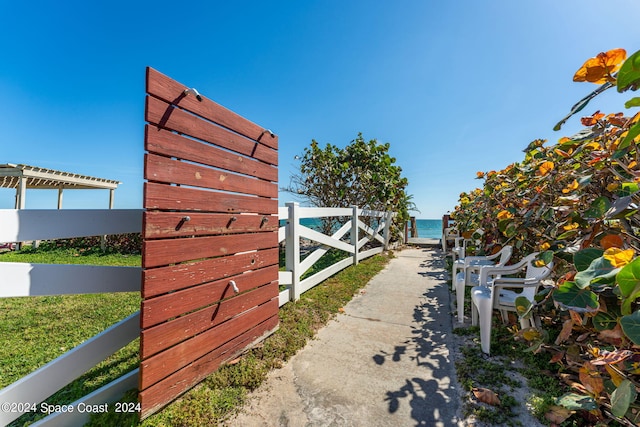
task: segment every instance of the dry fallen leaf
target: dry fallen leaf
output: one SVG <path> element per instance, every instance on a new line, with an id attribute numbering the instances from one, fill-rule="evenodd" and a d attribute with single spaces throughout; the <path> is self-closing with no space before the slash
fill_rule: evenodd
<path id="1" fill-rule="evenodd" d="M 563 422 L 573 414 L 573 411 L 570 410 L 561 406 L 554 406 L 549 406 L 549 411 L 545 414 L 545 418 L 552 423 L 556 424 L 560 424 Z"/>
<path id="2" fill-rule="evenodd" d="M 572 332 L 574 323 L 573 319 L 569 319 L 564 322 L 561 332 L 556 339 L 554 344 L 559 345 L 567 339 L 569 338 Z"/>
<path id="3" fill-rule="evenodd" d="M 501 403 L 497 395 L 492 390 L 484 388 L 473 388 L 472 391 L 475 397 L 481 402 L 486 403 L 493 406 L 499 406 Z"/>
<path id="4" fill-rule="evenodd" d="M 342 307 L 341 307 L 337 310 L 341 313 L 344 313 L 345 311 L 346 310 Z"/>

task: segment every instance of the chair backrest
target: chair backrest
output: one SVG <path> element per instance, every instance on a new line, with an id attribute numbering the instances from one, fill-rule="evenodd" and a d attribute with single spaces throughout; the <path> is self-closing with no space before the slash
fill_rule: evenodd
<path id="1" fill-rule="evenodd" d="M 511 257 L 513 252 L 513 247 L 510 245 L 508 245 L 503 247 L 500 251 L 500 256 L 498 261 L 496 265 L 499 266 L 504 266 L 509 261 Z"/>
<path id="2" fill-rule="evenodd" d="M 444 238 L 447 239 L 452 239 L 456 237 L 459 237 L 457 229 L 452 227 L 453 228 L 445 228 L 444 233 Z"/>
<path id="3" fill-rule="evenodd" d="M 542 280 L 546 278 L 551 273 L 554 264 L 553 261 L 543 266 L 539 267 L 535 265 L 536 260 L 538 253 L 534 253 L 528 256 L 531 258 L 528 260 L 527 265 L 525 276 L 526 279 L 532 279 L 537 282 L 537 286 L 528 287 L 524 288 L 521 295 L 527 298 L 531 301 L 533 301 L 535 296 L 537 293 Z"/>
<path id="4" fill-rule="evenodd" d="M 539 267 L 535 265 L 535 257 L 532 257 L 532 259 L 528 261 L 526 271 L 525 277 L 528 279 L 533 279 L 542 280 L 546 278 L 551 272 L 553 268 L 553 261 L 543 266 Z"/>

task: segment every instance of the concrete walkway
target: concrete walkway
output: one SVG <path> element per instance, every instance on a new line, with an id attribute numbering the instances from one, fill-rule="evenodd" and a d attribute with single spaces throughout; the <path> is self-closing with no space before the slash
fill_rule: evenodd
<path id="1" fill-rule="evenodd" d="M 372 279 L 363 292 L 352 300 L 338 316 L 317 333 L 317 337 L 298 353 L 282 368 L 271 372 L 268 379 L 250 398 L 240 414 L 224 424 L 230 426 L 364 426 L 462 426 L 457 417 L 460 391 L 456 389 L 454 362 L 450 356 L 452 325 L 449 291 L 445 281 L 444 258 L 437 248 L 411 248 L 400 251 L 384 270 Z"/>

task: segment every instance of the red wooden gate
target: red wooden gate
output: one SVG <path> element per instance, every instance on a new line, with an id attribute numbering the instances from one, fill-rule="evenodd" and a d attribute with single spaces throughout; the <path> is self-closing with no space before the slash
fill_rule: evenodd
<path id="1" fill-rule="evenodd" d="M 143 275 L 141 317 L 140 384 L 141 417 L 145 418 L 179 396 L 227 361 L 278 328 L 278 276 L 277 137 L 271 133 L 152 69 L 147 68 L 147 83 L 145 145 L 145 172 L 143 240 Z"/>

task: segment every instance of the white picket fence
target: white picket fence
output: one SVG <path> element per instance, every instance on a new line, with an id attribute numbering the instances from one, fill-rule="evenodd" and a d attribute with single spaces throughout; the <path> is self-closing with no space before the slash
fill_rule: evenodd
<path id="1" fill-rule="evenodd" d="M 286 254 L 286 271 L 280 271 L 280 284 L 287 287 L 279 295 L 280 305 L 299 299 L 300 295 L 339 271 L 386 249 L 389 243 L 389 227 L 394 214 L 390 212 L 367 211 L 357 208 L 314 208 L 300 207 L 298 203 L 287 203 L 286 207 L 279 208 L 279 219 L 287 222 L 279 230 L 279 242 L 284 242 Z M 32 409 L 19 403 L 38 404 L 138 337 L 140 333 L 140 313 L 137 312 L 24 377 L 0 390 L 0 403 L 15 403 L 14 411 L 0 411 L 0 425 L 6 425 Z M 0 298 L 94 293 L 139 292 L 141 284 L 141 267 L 129 267 L 16 263 L 0 262 Z M 141 232 L 143 210 L 110 210 L 0 210 L 0 242 L 19 242 L 97 236 Z M 69 405 L 77 409 L 80 403 L 91 405 L 117 401 L 128 389 L 138 388 L 138 368 Z M 90 414 L 75 411 L 55 413 L 38 421 L 34 426 L 56 426 L 79 425 L 87 421 Z M 342 217 L 349 218 L 331 235 L 326 235 L 300 224 L 302 218 Z M 336 248 L 347 252 L 350 256 L 302 280 L 302 275 L 332 248 Z M 301 238 L 318 243 L 318 247 L 301 260 Z M 361 217 L 375 218 L 373 228 L 362 222 Z M 362 250 L 366 243 L 378 241 L 380 246 Z"/>
<path id="2" fill-rule="evenodd" d="M 356 265 L 361 260 L 382 252 L 388 248 L 390 237 L 390 225 L 395 213 L 387 212 L 363 210 L 357 207 L 347 208 L 301 207 L 295 202 L 290 202 L 284 207 L 279 208 L 279 219 L 287 221 L 285 225 L 279 228 L 279 242 L 285 242 L 285 271 L 281 271 L 279 275 L 279 285 L 288 287 L 280 292 L 280 307 L 289 301 L 295 301 L 299 299 L 300 295 L 350 265 Z M 324 217 L 348 217 L 349 219 L 330 236 L 302 225 L 299 220 L 306 218 L 322 218 Z M 340 261 L 302 280 L 301 278 L 331 247 L 348 252 L 351 256 Z M 301 238 L 307 239 L 319 243 L 319 247 L 309 254 L 301 262 Z M 371 228 L 362 221 L 361 217 L 377 218 L 377 226 Z M 375 240 L 381 245 L 361 252 L 361 250 L 366 244 Z M 349 241 L 343 238 L 349 233 Z"/>
<path id="3" fill-rule="evenodd" d="M 8 424 L 33 408 L 24 404 L 38 404 L 135 339 L 140 335 L 139 311 L 112 326 L 26 376 L 0 390 L 0 404 L 11 405 L 0 409 L 0 425 Z M 0 298 L 50 295 L 125 292 L 139 292 L 141 284 L 141 267 L 129 267 L 15 263 L 0 262 Z M 0 210 L 0 242 L 18 242 L 141 232 L 142 210 Z M 127 390 L 138 387 L 138 371 L 137 368 L 70 405 L 78 409 L 80 404 L 91 405 L 117 401 Z M 89 414 L 76 411 L 54 413 L 32 425 L 60 426 L 80 425 L 88 420 Z"/>

